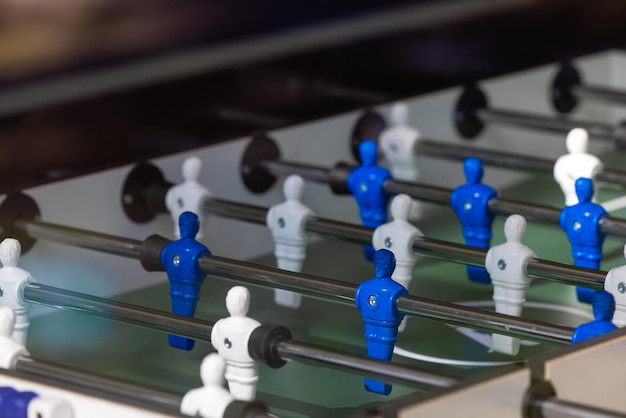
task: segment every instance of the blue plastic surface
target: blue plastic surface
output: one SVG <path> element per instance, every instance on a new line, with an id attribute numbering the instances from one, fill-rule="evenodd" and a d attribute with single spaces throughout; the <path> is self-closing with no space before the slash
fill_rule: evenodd
<path id="1" fill-rule="evenodd" d="M 457 187 L 452 193 L 450 203 L 462 226 L 462 232 L 466 245 L 478 248 L 489 248 L 492 235 L 491 229 L 495 215 L 489 208 L 488 202 L 497 196 L 496 190 L 489 186 L 482 183 L 483 171 L 483 163 L 479 158 L 469 157 L 464 162 L 464 172 L 466 180 L 466 184 Z M 480 283 L 492 283 L 485 267 L 467 266 L 468 277 L 472 281 Z"/>
<path id="2" fill-rule="evenodd" d="M 575 188 L 579 203 L 575 205 L 563 207 L 560 217 L 560 226 L 566 233 L 570 243 L 575 266 L 598 269 L 603 256 L 602 247 L 606 234 L 601 231 L 600 224 L 601 219 L 607 214 L 606 210 L 599 204 L 592 202 L 594 191 L 593 181 L 588 178 L 578 178 L 575 183 Z M 582 287 L 576 287 L 578 300 L 586 303 L 590 303 L 595 290 Z"/>
<path id="3" fill-rule="evenodd" d="M 395 268 L 395 257 L 391 251 L 383 249 L 376 251 L 373 259 L 376 278 L 362 282 L 357 289 L 355 297 L 357 307 L 361 312 L 365 327 L 364 335 L 367 341 L 368 357 L 380 360 L 390 361 L 393 350 L 398 334 L 398 328 L 404 316 L 397 308 L 397 299 L 409 293 L 405 287 L 390 278 Z M 391 391 L 392 385 L 372 379 L 366 378 L 364 382 L 367 391 L 388 395 Z"/>
<path id="4" fill-rule="evenodd" d="M 161 262 L 167 273 L 170 283 L 170 293 L 173 313 L 188 317 L 193 317 L 199 299 L 201 286 L 206 275 L 199 267 L 199 259 L 211 254 L 207 247 L 194 239 L 199 231 L 199 220 L 196 214 L 187 211 L 182 213 L 179 218 L 179 225 L 181 238 L 166 245 L 161 252 Z M 169 342 L 172 347 L 190 350 L 194 347 L 194 340 L 174 335 L 169 335 Z"/>
<path id="5" fill-rule="evenodd" d="M 28 406 L 32 399 L 38 397 L 38 395 L 32 392 L 20 392 L 10 387 L 0 387 L 0 418 L 27 418 Z"/>
<path id="6" fill-rule="evenodd" d="M 572 335 L 572 343 L 577 343 L 596 336 L 601 335 L 614 330 L 618 328 L 611 322 L 615 309 L 615 302 L 612 294 L 603 290 L 593 291 L 591 300 L 594 316 L 594 321 L 583 324 L 577 327 Z"/>
<path id="7" fill-rule="evenodd" d="M 392 178 L 390 171 L 383 167 L 377 165 L 377 155 L 378 151 L 376 142 L 369 140 L 364 140 L 359 147 L 359 153 L 361 160 L 361 165 L 353 169 L 349 174 L 347 182 L 347 187 L 353 195 L 359 207 L 359 211 L 363 226 L 375 228 L 387 222 L 387 209 L 391 195 L 385 191 L 384 186 L 385 181 Z M 367 260 L 372 261 L 375 250 L 371 245 L 363 246 L 364 254 Z"/>

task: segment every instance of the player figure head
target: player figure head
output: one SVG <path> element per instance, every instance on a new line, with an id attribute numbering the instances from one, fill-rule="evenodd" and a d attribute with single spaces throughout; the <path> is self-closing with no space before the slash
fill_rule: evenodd
<path id="1" fill-rule="evenodd" d="M 374 255 L 373 261 L 375 273 L 377 278 L 390 278 L 396 266 L 396 262 L 394 254 L 390 251 L 385 249 L 379 249 Z"/>
<path id="2" fill-rule="evenodd" d="M 226 368 L 225 360 L 216 353 L 210 353 L 202 361 L 200 369 L 200 374 L 201 380 L 204 386 L 222 386 L 224 380 L 225 366 Z"/>
<path id="3" fill-rule="evenodd" d="M 303 193 L 304 187 L 304 181 L 301 176 L 295 175 L 290 175 L 284 182 L 283 190 L 285 198 L 289 201 L 300 201 Z"/>
<path id="4" fill-rule="evenodd" d="M 395 126 L 399 126 L 406 125 L 408 121 L 408 106 L 403 102 L 396 102 L 391 108 L 389 114 L 391 125 Z"/>
<path id="5" fill-rule="evenodd" d="M 15 239 L 11 238 L 5 238 L 0 244 L 0 261 L 4 267 L 13 267 L 17 266 L 21 253 L 21 245 L 19 241 Z"/>
<path id="6" fill-rule="evenodd" d="M 408 195 L 404 194 L 400 194 L 392 199 L 390 210 L 391 215 L 394 220 L 407 220 L 411 211 L 412 199 Z"/>
<path id="7" fill-rule="evenodd" d="M 363 140 L 359 146 L 359 153 L 362 166 L 372 166 L 376 164 L 377 158 L 377 145 L 375 141 L 369 140 Z"/>
<path id="8" fill-rule="evenodd" d="M 250 299 L 250 294 L 247 288 L 242 286 L 233 286 L 228 292 L 226 298 L 226 306 L 228 311 L 231 316 L 238 317 L 244 317 L 248 314 Z"/>
<path id="9" fill-rule="evenodd" d="M 599 290 L 593 293 L 592 302 L 594 318 L 597 321 L 610 321 L 613 316 L 615 308 L 615 303 L 614 298 L 612 294 L 603 290 Z"/>
<path id="10" fill-rule="evenodd" d="M 579 203 L 587 203 L 591 201 L 594 193 L 593 179 L 581 177 L 576 180 L 575 185 L 576 194 L 578 198 Z"/>
<path id="11" fill-rule="evenodd" d="M 0 336 L 5 337 L 11 337 L 14 331 L 15 323 L 15 316 L 14 311 L 10 308 L 6 306 L 2 306 L 0 309 Z"/>
<path id="12" fill-rule="evenodd" d="M 517 214 L 513 214 L 507 218 L 504 227 L 504 232 L 507 242 L 521 242 L 525 232 L 527 224 L 526 219 L 522 216 Z"/>
<path id="13" fill-rule="evenodd" d="M 570 130 L 566 138 L 566 147 L 569 153 L 573 154 L 576 153 L 587 153 L 588 135 L 586 130 L 582 128 L 575 128 Z"/>
<path id="14" fill-rule="evenodd" d="M 464 160 L 464 172 L 466 180 L 468 184 L 478 184 L 481 182 L 483 175 L 483 165 L 481 160 L 474 157 L 470 157 Z"/>
<path id="15" fill-rule="evenodd" d="M 191 156 L 184 160 L 182 167 L 182 171 L 183 179 L 187 182 L 197 182 L 199 178 L 202 163 L 200 159 L 195 156 Z"/>
<path id="16" fill-rule="evenodd" d="M 194 213 L 189 211 L 184 211 L 179 217 L 179 225 L 180 235 L 181 239 L 194 239 L 198 232 L 200 227 L 199 220 L 198 216 Z"/>

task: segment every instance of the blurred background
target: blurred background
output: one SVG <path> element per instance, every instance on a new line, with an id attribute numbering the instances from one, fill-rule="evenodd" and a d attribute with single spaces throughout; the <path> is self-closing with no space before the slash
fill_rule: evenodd
<path id="1" fill-rule="evenodd" d="M 356 1 L 142 0 L 0 0 L 0 193 L 222 141 L 261 131 L 303 122 L 541 65 L 613 48 L 623 48 L 626 38 L 626 2 L 619 0 L 418 0 Z"/>

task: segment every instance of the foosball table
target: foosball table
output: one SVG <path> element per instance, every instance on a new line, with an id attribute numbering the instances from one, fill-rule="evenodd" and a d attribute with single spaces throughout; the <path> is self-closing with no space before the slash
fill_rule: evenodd
<path id="1" fill-rule="evenodd" d="M 615 269 L 625 265 L 626 221 L 623 112 L 626 54 L 613 49 L 483 79 L 283 127 L 261 130 L 224 141 L 179 150 L 6 191 L 0 203 L 3 242 L 14 245 L 6 254 L 0 245 L 0 308 L 0 320 L 16 328 L 0 338 L 0 417 L 153 417 L 186 416 L 225 417 L 626 417 L 620 373 L 626 341 L 622 319 L 626 286 Z M 589 205 L 603 211 L 595 233 L 600 235 L 598 268 L 579 263 L 571 237 L 584 227 L 577 221 L 563 231 L 565 198 L 553 175 L 555 161 L 570 152 L 570 134 L 585 132 L 585 152 L 601 161 L 587 176 L 593 179 Z M 409 271 L 401 283 L 407 289 L 391 300 L 395 320 L 365 318 L 383 300 L 382 293 L 359 301 L 366 281 L 381 277 L 371 246 L 394 252 L 396 271 Z M 616 306 L 611 331 L 573 343 L 580 326 L 600 319 L 590 297 L 582 302 L 576 288 L 597 294 L 609 292 Z M 461 214 L 482 199 L 488 218 L 479 237 Z M 524 256 L 488 256 L 499 245 L 514 241 Z M 192 212 L 200 228 L 188 230 L 180 214 Z M 477 183 L 487 187 L 462 198 L 461 186 Z M 394 337 L 363 335 L 370 325 Z M 404 221 L 398 232 L 382 232 L 393 221 Z M 394 355 L 376 355 L 369 349 L 383 345 Z M 376 184 L 378 197 L 359 201 Z M 374 162 L 368 162 L 364 144 L 373 146 Z M 512 238 L 509 222 L 517 221 L 518 241 Z M 468 280 L 489 270 L 492 280 Z M 208 370 L 217 363 L 220 367 L 214 383 Z M 522 257 L 517 273 L 506 272 Z M 586 169 L 580 161 L 571 171 Z M 372 169 L 361 179 L 357 171 Z M 393 211 L 402 204 L 406 213 Z"/>

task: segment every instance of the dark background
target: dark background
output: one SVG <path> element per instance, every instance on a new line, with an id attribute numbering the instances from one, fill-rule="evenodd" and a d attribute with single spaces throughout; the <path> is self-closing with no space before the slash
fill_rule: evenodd
<path id="1" fill-rule="evenodd" d="M 0 0 L 0 192 L 206 145 L 263 130 L 285 126 L 553 62 L 564 61 L 585 54 L 624 46 L 626 27 L 626 2 L 619 0 L 549 0 L 319 1 L 310 0 L 228 1 L 145 1 L 59 0 L 51 3 L 39 0 Z M 118 70 L 130 68 L 140 75 L 133 78 Z M 148 68 L 142 78 L 142 64 Z"/>

